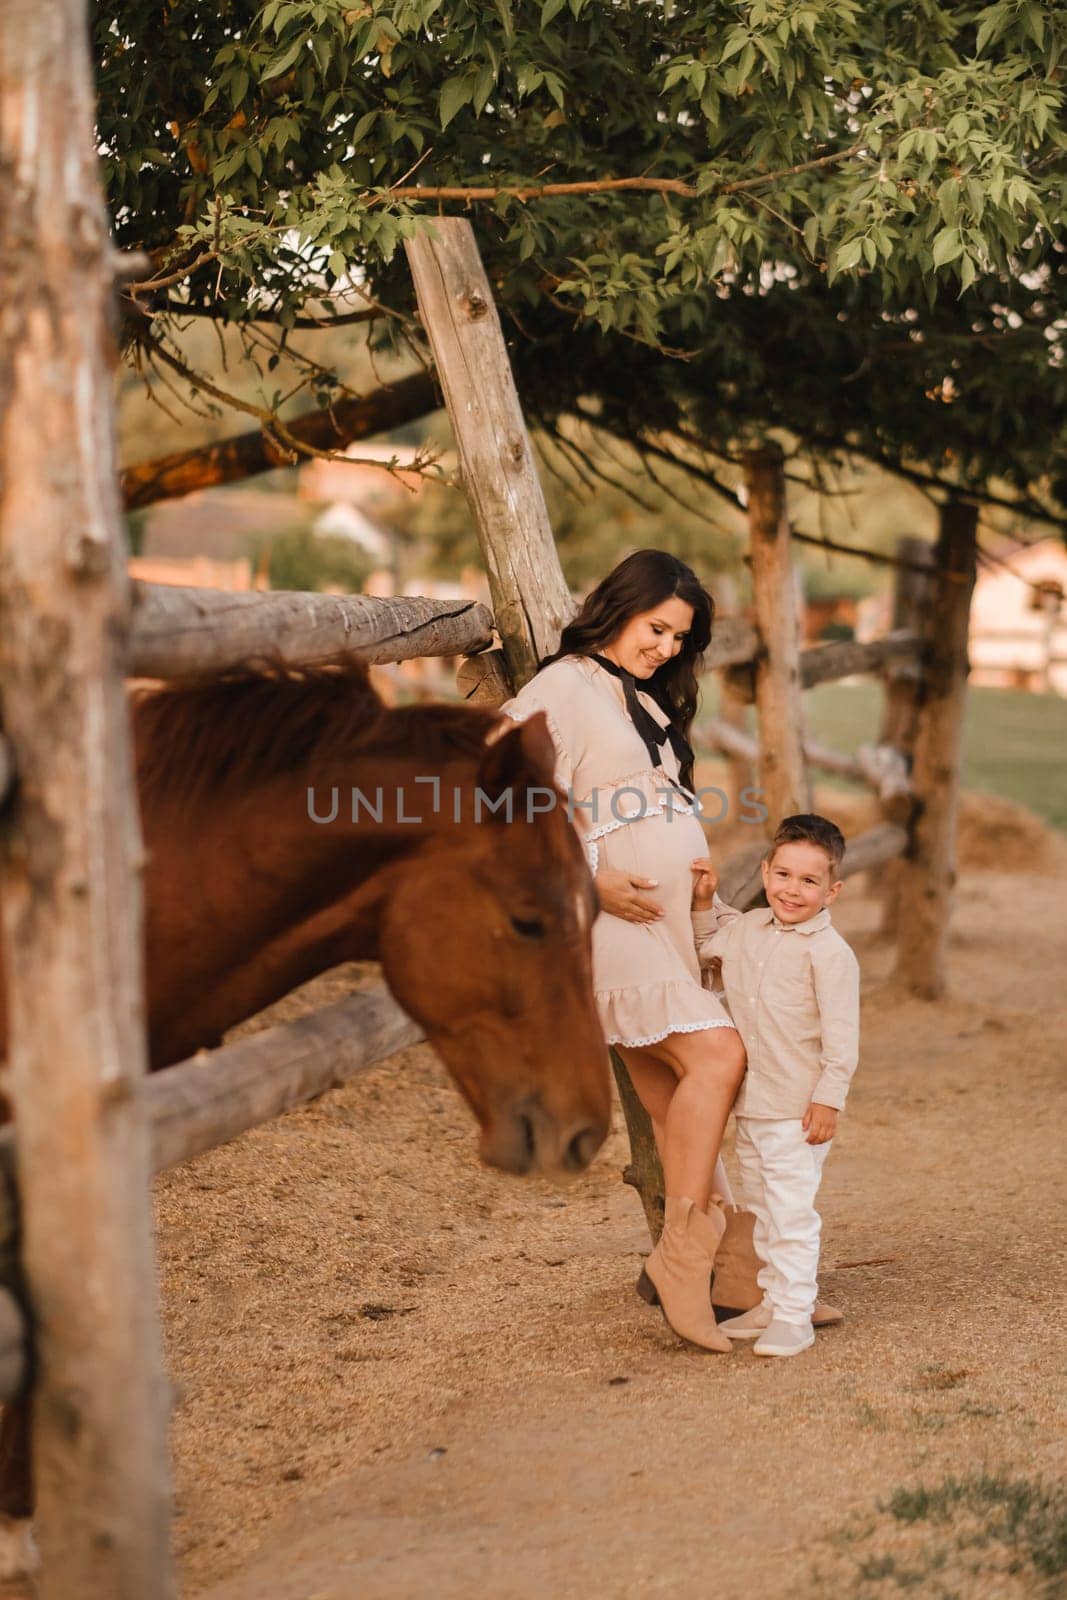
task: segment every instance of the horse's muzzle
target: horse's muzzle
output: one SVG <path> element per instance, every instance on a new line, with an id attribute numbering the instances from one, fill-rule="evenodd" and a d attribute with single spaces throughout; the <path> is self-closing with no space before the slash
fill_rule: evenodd
<path id="1" fill-rule="evenodd" d="M 537 1097 L 531 1095 L 497 1108 L 483 1129 L 480 1147 L 482 1158 L 487 1164 L 520 1176 L 533 1172 L 574 1174 L 586 1168 L 603 1143 L 608 1131 L 608 1118 L 587 1117 L 563 1123 L 543 1106 Z"/>

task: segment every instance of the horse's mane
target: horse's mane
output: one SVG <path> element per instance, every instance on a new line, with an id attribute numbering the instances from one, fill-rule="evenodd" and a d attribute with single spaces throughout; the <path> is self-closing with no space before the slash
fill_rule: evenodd
<path id="1" fill-rule="evenodd" d="M 362 663 L 346 657 L 299 669 L 276 663 L 250 663 L 224 676 L 179 685 L 139 689 L 132 696 L 133 727 L 142 802 L 146 809 L 163 802 L 191 807 L 222 791 L 243 791 L 326 758 L 351 756 L 372 749 L 377 754 L 432 760 L 478 756 L 496 715 L 482 708 L 442 705 L 389 708 L 380 700 Z"/>

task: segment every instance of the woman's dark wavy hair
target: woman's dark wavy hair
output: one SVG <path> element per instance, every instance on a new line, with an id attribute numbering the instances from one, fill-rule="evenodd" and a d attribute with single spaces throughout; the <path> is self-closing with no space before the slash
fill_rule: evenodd
<path id="1" fill-rule="evenodd" d="M 654 696 L 680 734 L 687 739 L 698 706 L 698 680 L 703 654 L 711 639 L 715 603 L 691 569 L 671 553 L 645 548 L 626 557 L 587 596 L 574 620 L 563 629 L 558 650 L 541 662 L 542 667 L 567 655 L 592 655 L 611 642 L 632 617 L 651 610 L 675 596 L 693 608 L 693 621 L 679 653 L 639 686 Z M 678 776 L 685 787 L 693 786 L 692 762 Z"/>

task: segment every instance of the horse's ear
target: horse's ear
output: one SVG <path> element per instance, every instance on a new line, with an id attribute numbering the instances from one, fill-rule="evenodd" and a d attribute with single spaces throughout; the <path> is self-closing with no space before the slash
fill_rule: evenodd
<path id="1" fill-rule="evenodd" d="M 545 713 L 538 712 L 504 732 L 487 745 L 479 766 L 478 786 L 494 801 L 509 787 L 517 795 L 532 786 L 553 787 L 556 756 Z"/>

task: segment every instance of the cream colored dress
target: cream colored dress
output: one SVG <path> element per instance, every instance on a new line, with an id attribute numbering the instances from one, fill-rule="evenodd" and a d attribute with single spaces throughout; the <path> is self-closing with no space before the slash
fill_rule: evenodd
<path id="1" fill-rule="evenodd" d="M 568 656 L 544 668 L 502 710 L 519 722 L 539 710 L 546 713 L 557 753 L 556 781 L 572 799 L 575 822 L 585 842 L 593 874 L 602 866 L 656 880 L 657 888 L 649 892 L 665 909 L 662 919 L 641 925 L 601 911 L 593 926 L 593 964 L 597 1006 L 608 1043 L 642 1047 L 671 1035 L 733 1025 L 722 1005 L 702 984 L 691 918 L 692 875 L 689 862 L 707 853 L 707 842 L 694 808 L 667 780 L 678 778 L 677 760 L 668 742 L 661 749 L 661 767 L 652 768 L 645 745 L 626 712 L 622 684 L 588 657 Z M 662 727 L 667 716 L 649 695 L 641 693 L 642 703 Z"/>

